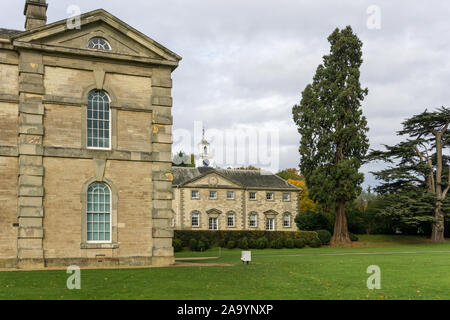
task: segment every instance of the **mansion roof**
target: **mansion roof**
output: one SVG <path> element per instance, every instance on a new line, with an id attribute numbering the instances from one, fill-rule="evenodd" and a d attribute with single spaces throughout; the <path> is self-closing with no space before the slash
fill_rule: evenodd
<path id="1" fill-rule="evenodd" d="M 247 189 L 278 189 L 296 191 L 300 189 L 296 187 L 275 174 L 266 171 L 256 170 L 223 169 L 216 169 L 208 167 L 191 168 L 185 167 L 173 167 L 173 174 L 174 178 L 172 184 L 175 186 L 183 186 L 192 181 L 196 180 L 209 174 L 215 173 Z"/>
<path id="2" fill-rule="evenodd" d="M 20 33 L 24 31 L 22 31 L 9 29 L 0 28 L 0 39 L 11 39 L 9 38 Z"/>

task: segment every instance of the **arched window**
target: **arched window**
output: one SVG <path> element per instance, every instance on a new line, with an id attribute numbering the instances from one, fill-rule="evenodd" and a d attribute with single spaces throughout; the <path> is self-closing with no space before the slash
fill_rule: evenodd
<path id="1" fill-rule="evenodd" d="M 249 219 L 249 227 L 251 228 L 255 228 L 257 227 L 258 219 L 257 213 L 253 212 L 251 214 L 250 212 Z"/>
<path id="2" fill-rule="evenodd" d="M 283 227 L 290 228 L 291 226 L 291 214 L 287 212 L 288 213 L 284 213 L 283 218 Z"/>
<path id="3" fill-rule="evenodd" d="M 99 37 L 95 37 L 95 38 L 90 39 L 87 46 L 88 48 L 93 49 L 109 51 L 111 50 L 111 47 L 109 43 L 104 39 Z"/>
<path id="4" fill-rule="evenodd" d="M 227 227 L 230 228 L 234 228 L 236 226 L 235 222 L 236 218 L 235 220 L 236 216 L 235 213 L 231 212 L 227 214 Z"/>
<path id="5" fill-rule="evenodd" d="M 109 187 L 103 183 L 95 182 L 88 187 L 87 196 L 87 242 L 111 242 L 111 192 Z"/>
<path id="6" fill-rule="evenodd" d="M 93 90 L 88 95 L 87 118 L 87 148 L 110 149 L 111 125 L 110 108 L 110 100 L 108 96 L 105 92 L 97 90 Z"/>
<path id="7" fill-rule="evenodd" d="M 200 216 L 199 212 L 193 212 L 191 216 L 191 225 L 193 228 L 197 228 L 200 227 Z"/>

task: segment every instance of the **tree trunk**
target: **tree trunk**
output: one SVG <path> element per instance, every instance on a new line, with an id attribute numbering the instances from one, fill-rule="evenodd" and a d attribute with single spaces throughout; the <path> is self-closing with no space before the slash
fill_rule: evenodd
<path id="1" fill-rule="evenodd" d="M 432 224 L 432 233 L 431 240 L 434 242 L 441 242 L 445 241 L 444 236 L 444 215 L 442 211 L 442 206 L 443 194 L 441 182 L 442 182 L 442 169 L 443 165 L 442 160 L 443 159 L 442 152 L 442 132 L 435 132 L 436 142 L 436 195 L 437 199 L 435 211 L 435 217 L 436 221 Z"/>
<path id="2" fill-rule="evenodd" d="M 432 227 L 432 231 L 431 240 L 434 242 L 443 242 L 445 241 L 444 234 L 444 215 L 442 209 L 442 203 L 438 202 L 437 206 L 435 209 L 435 217 L 436 221 L 433 223 Z"/>
<path id="3" fill-rule="evenodd" d="M 345 202 L 341 200 L 338 204 L 336 211 L 334 228 L 334 232 L 331 241 L 331 245 L 342 245 L 347 244 L 351 242 L 348 231 L 347 220 L 345 213 Z"/>

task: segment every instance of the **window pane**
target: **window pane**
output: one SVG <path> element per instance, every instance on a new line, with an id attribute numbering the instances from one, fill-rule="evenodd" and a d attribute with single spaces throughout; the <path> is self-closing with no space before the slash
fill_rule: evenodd
<path id="1" fill-rule="evenodd" d="M 110 135 L 109 106 L 110 102 L 108 97 L 103 91 L 95 90 L 90 93 L 88 97 L 87 116 L 87 146 L 90 147 L 109 148 L 110 144 L 109 140 Z"/>
<path id="2" fill-rule="evenodd" d="M 111 235 L 105 235 L 110 232 L 110 223 L 111 219 L 109 199 L 110 199 L 110 190 L 104 183 L 93 183 L 88 189 L 87 199 L 90 201 L 87 206 L 87 237 L 88 241 L 109 241 Z"/>

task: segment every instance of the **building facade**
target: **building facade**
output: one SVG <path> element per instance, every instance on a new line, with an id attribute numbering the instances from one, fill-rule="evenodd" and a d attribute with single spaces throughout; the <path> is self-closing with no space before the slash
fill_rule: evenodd
<path id="1" fill-rule="evenodd" d="M 78 27 L 63 21 L 46 24 L 46 0 L 26 0 L 25 5 L 25 31 L 0 29 L 0 267 L 28 268 L 79 265 L 168 265 L 174 262 L 172 243 L 172 176 L 171 169 L 172 119 L 171 74 L 181 60 L 179 56 L 105 11 L 98 10 L 81 15 Z"/>
<path id="2" fill-rule="evenodd" d="M 177 230 L 257 230 L 280 231 L 294 231 L 298 230 L 293 220 L 299 211 L 298 193 L 299 189 L 274 174 L 257 170 L 219 169 L 204 166 L 196 168 L 178 167 L 173 168 L 173 207 L 175 215 L 172 225 Z"/>

